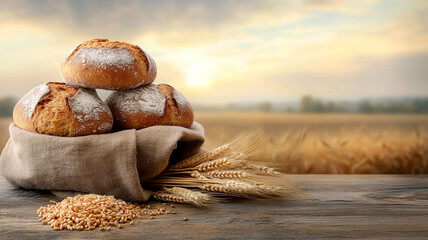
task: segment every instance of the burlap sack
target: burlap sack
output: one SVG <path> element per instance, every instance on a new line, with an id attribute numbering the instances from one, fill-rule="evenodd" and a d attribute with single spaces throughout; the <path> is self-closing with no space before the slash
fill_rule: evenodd
<path id="1" fill-rule="evenodd" d="M 174 163 L 192 155 L 199 151 L 204 141 L 204 130 L 200 124 L 194 123 L 190 129 L 173 126 L 155 126 L 140 130 L 127 130 L 108 134 L 77 137 L 60 137 L 38 134 L 19 129 L 14 123 L 9 126 L 10 138 L 0 157 L 0 171 L 6 180 L 15 186 L 30 189 L 72 191 L 110 195 L 129 201 L 145 201 L 150 197 L 150 193 L 142 188 L 140 183 L 157 175 L 165 169 L 169 163 Z"/>

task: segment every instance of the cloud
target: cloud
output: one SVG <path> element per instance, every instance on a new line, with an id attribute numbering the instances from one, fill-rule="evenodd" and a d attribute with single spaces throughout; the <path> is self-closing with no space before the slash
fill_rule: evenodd
<path id="1" fill-rule="evenodd" d="M 220 1 L 192 1 L 188 0 L 174 1 L 140 1 L 132 0 L 121 2 L 111 0 L 101 1 L 85 1 L 81 0 L 73 1 L 41 1 L 18 0 L 14 1 L 2 1 L 0 5 L 1 19 L 10 21 L 15 19 L 22 20 L 36 21 L 47 27 L 64 32 L 71 32 L 76 35 L 106 36 L 118 39 L 124 39 L 143 34 L 165 34 L 165 38 L 170 39 L 170 43 L 179 40 L 180 36 L 198 38 L 201 31 L 204 36 L 213 36 L 225 28 L 266 27 L 270 25 L 283 24 L 286 19 L 296 19 L 297 15 L 303 15 L 310 10 L 327 8 L 342 5 L 342 1 L 303 1 L 263 1 L 249 0 L 244 3 L 230 0 Z"/>
<path id="2" fill-rule="evenodd" d="M 77 44 L 95 37 L 105 37 L 137 44 L 149 52 L 158 64 L 158 81 L 173 85 L 192 101 L 209 103 L 268 98 L 279 99 L 309 93 L 322 96 L 339 96 L 373 94 L 401 94 L 395 86 L 401 86 L 402 93 L 415 94 L 425 86 L 422 81 L 425 57 L 419 57 L 420 67 L 412 68 L 407 63 L 416 64 L 419 55 L 428 52 L 428 20 L 426 14 L 428 4 L 419 2 L 408 4 L 398 1 L 346 1 L 336 0 L 314 1 L 173 1 L 131 1 L 121 2 L 111 1 L 22 1 L 0 1 L 0 79 L 2 83 L 1 96 L 13 92 L 21 95 L 43 81 L 59 81 L 58 66 L 63 56 Z M 364 83 L 365 88 L 360 87 L 358 78 L 373 79 L 380 73 L 386 76 L 389 69 L 402 69 L 402 74 L 394 73 L 398 77 L 384 78 L 383 82 L 374 81 L 375 87 L 369 89 L 369 82 Z M 409 71 L 415 71 L 411 86 L 406 86 L 404 82 Z M 191 86 L 188 80 L 197 81 L 197 77 L 201 77 L 202 86 Z M 193 68 L 210 65 L 196 74 L 190 74 Z M 382 83 L 392 87 L 381 89 Z"/>

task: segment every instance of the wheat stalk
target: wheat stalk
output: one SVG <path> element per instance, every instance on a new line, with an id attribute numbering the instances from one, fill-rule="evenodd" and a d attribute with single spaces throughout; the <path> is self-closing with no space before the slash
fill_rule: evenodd
<path id="1" fill-rule="evenodd" d="M 229 152 L 235 152 L 229 157 L 236 158 L 241 158 L 245 156 L 244 152 L 245 153 L 252 153 L 258 151 L 263 146 L 266 136 L 260 132 L 256 131 L 252 131 L 248 132 L 245 132 L 241 134 L 234 138 L 231 142 L 218 147 L 212 151 L 203 152 L 195 155 L 174 165 L 169 167 L 169 169 L 181 169 L 192 168 L 201 163 L 215 159 L 224 155 Z"/>
<path id="2" fill-rule="evenodd" d="M 261 141 L 266 139 L 260 137 L 260 135 L 247 132 L 245 136 L 241 135 L 237 137 L 230 142 L 217 148 L 212 151 L 201 153 L 187 159 L 167 169 L 156 177 L 145 183 L 148 186 L 155 189 L 154 197 L 160 200 L 190 203 L 197 206 L 204 206 L 215 201 L 214 196 L 238 196 L 250 198 L 271 197 L 282 197 L 292 192 L 293 187 L 282 180 L 281 174 L 270 167 L 249 161 L 248 157 L 261 145 Z M 200 190 L 206 191 L 208 193 L 201 193 Z"/>
<path id="3" fill-rule="evenodd" d="M 174 176 L 164 177 L 166 176 L 162 176 L 160 177 L 156 177 L 150 180 L 145 182 L 144 184 L 150 187 L 150 186 L 155 188 L 172 187 L 183 187 L 194 188 L 203 183 L 212 183 L 213 181 L 209 179 L 196 179 L 192 177 Z"/>

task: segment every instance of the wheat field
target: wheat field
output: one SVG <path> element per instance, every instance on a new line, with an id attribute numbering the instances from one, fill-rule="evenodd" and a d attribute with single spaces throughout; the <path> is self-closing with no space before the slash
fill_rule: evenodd
<path id="1" fill-rule="evenodd" d="M 196 114 L 196 120 L 204 126 L 206 131 L 206 147 L 211 149 L 232 138 L 241 132 L 253 129 L 264 133 L 266 140 L 260 150 L 253 155 L 251 159 L 273 164 L 285 173 L 341 173 L 345 174 L 350 173 L 360 174 L 365 173 L 406 173 L 410 174 L 419 173 L 428 173 L 428 115 L 373 115 L 351 114 L 280 114 L 258 113 L 212 113 L 200 113 Z"/>
<path id="2" fill-rule="evenodd" d="M 372 115 L 350 114 L 290 114 L 197 112 L 194 119 L 205 127 L 206 140 L 205 147 L 209 149 L 213 149 L 224 144 L 243 132 L 254 131 L 260 132 L 265 141 L 258 151 L 251 156 L 251 160 L 266 162 L 287 173 L 428 173 L 428 115 Z M 8 137 L 8 126 L 12 119 L 0 119 L 0 150 L 6 144 Z"/>

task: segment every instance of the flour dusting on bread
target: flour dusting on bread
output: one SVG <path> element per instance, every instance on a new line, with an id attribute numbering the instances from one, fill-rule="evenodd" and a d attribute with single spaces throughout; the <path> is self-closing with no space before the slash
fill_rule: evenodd
<path id="1" fill-rule="evenodd" d="M 107 112 L 111 114 L 110 110 L 108 108 L 99 98 L 94 91 L 89 90 L 80 88 L 78 92 L 72 97 L 67 99 L 72 112 L 74 116 L 78 121 L 83 122 L 91 120 L 100 120 L 100 114 Z"/>
<path id="2" fill-rule="evenodd" d="M 98 130 L 104 131 L 105 130 L 110 130 L 112 128 L 112 124 L 110 123 L 109 123 L 105 122 L 107 123 L 102 123 L 102 124 L 98 126 Z"/>
<path id="3" fill-rule="evenodd" d="M 28 93 L 23 97 L 20 99 L 19 103 L 23 108 L 24 116 L 26 119 L 30 119 L 33 115 L 35 109 L 40 100 L 47 94 L 50 92 L 50 88 L 47 86 L 47 82 L 43 84 L 38 86 L 34 88 Z"/>
<path id="4" fill-rule="evenodd" d="M 127 49 L 123 48 L 113 49 L 108 48 L 92 47 L 87 48 L 83 48 L 77 51 L 77 52 L 72 58 L 71 62 L 79 62 L 84 65 L 89 65 L 99 67 L 105 69 L 108 67 L 114 66 L 123 70 L 128 69 L 133 67 L 135 59 L 134 57 Z"/>
<path id="5" fill-rule="evenodd" d="M 158 89 L 157 85 L 152 84 L 152 85 L 140 87 L 135 89 L 128 90 L 118 91 L 111 95 L 107 100 L 108 104 L 110 104 L 123 113 L 131 113 L 142 112 L 153 113 L 159 116 L 164 116 L 166 97 Z"/>

